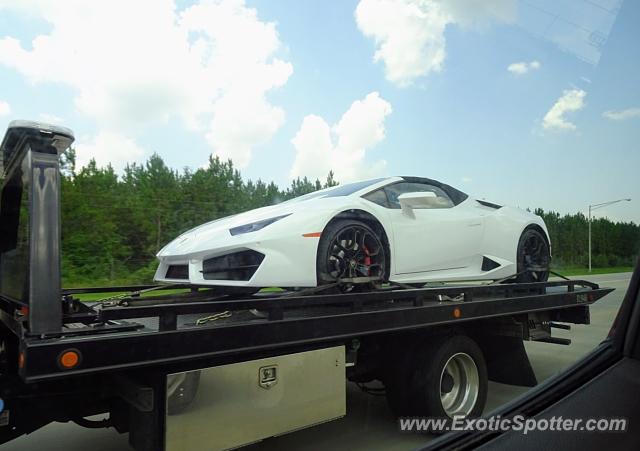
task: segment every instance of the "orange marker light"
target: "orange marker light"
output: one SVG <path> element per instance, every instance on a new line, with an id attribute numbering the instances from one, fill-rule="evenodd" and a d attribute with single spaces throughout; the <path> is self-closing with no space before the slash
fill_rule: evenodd
<path id="1" fill-rule="evenodd" d="M 306 233 L 301 236 L 305 237 L 319 237 L 321 236 L 321 232 L 314 232 L 312 233 Z"/>
<path id="2" fill-rule="evenodd" d="M 25 362 L 25 357 L 24 352 L 20 352 L 18 360 L 18 366 L 20 369 L 24 368 Z"/>
<path id="3" fill-rule="evenodd" d="M 62 353 L 59 357 L 59 362 L 60 366 L 64 369 L 70 369 L 78 365 L 80 361 L 80 356 L 77 350 L 67 350 Z"/>
<path id="4" fill-rule="evenodd" d="M 460 318 L 461 316 L 461 312 L 459 308 L 455 308 L 453 311 L 453 316 L 456 318 Z"/>

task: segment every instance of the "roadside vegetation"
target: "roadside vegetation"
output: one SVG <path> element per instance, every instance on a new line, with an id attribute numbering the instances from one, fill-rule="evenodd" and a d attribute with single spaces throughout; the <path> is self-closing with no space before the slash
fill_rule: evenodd
<path id="1" fill-rule="evenodd" d="M 615 266 L 611 267 L 597 267 L 593 268 L 590 274 L 587 267 L 572 267 L 556 268 L 552 268 L 552 270 L 566 277 L 583 276 L 595 275 L 602 274 L 608 274 L 619 273 L 632 272 L 635 268 L 631 266 Z"/>
<path id="2" fill-rule="evenodd" d="M 62 227 L 63 283 L 64 287 L 117 285 L 150 283 L 156 268 L 155 254 L 167 243 L 185 231 L 208 221 L 271 204 L 337 184 L 331 172 L 324 181 L 297 178 L 284 190 L 270 181 L 258 180 L 244 180 L 231 161 L 210 158 L 208 166 L 194 171 L 187 169 L 177 171 L 168 167 L 158 155 L 151 156 L 146 163 L 128 165 L 120 177 L 111 167 L 98 167 L 94 162 L 76 171 L 75 154 L 71 148 L 63 157 L 62 194 Z M 586 273 L 587 260 L 588 224 L 583 213 L 564 215 L 539 209 L 535 213 L 543 216 L 551 234 L 554 269 L 563 274 Z M 605 218 L 593 220 L 592 227 L 594 272 L 612 268 L 631 268 L 638 253 L 640 226 L 634 223 L 615 223 Z"/>
<path id="3" fill-rule="evenodd" d="M 640 226 L 632 222 L 614 222 L 606 218 L 592 219 L 592 274 L 599 274 L 632 271 L 639 253 L 640 245 Z M 561 215 L 556 212 L 538 209 L 534 211 L 544 219 L 550 234 L 552 251 L 552 269 L 564 275 L 581 275 L 588 274 L 588 219 L 584 214 L 580 213 Z"/>
<path id="4" fill-rule="evenodd" d="M 106 286 L 150 283 L 156 268 L 155 254 L 167 243 L 185 231 L 209 221 L 248 210 L 269 205 L 337 184 L 330 172 L 325 181 L 297 178 L 284 191 L 272 182 L 244 180 L 231 161 L 224 162 L 217 158 L 210 158 L 208 166 L 194 171 L 185 169 L 181 172 L 169 168 L 158 155 L 152 155 L 144 165 L 134 164 L 127 166 L 120 177 L 110 166 L 100 168 L 93 162 L 79 170 L 75 169 L 75 151 L 71 149 L 62 156 L 62 267 L 64 287 L 91 286 Z"/>

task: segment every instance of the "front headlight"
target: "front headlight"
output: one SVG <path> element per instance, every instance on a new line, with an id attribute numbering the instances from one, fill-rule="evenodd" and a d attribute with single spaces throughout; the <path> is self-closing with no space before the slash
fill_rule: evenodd
<path id="1" fill-rule="evenodd" d="M 237 235 L 253 232 L 260 230 L 265 227 L 277 221 L 290 215 L 290 214 L 283 215 L 262 220 L 229 229 L 230 234 L 234 236 Z"/>

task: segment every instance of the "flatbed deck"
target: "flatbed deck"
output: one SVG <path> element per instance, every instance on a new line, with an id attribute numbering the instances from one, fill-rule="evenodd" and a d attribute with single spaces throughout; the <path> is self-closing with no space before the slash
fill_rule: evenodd
<path id="1" fill-rule="evenodd" d="M 20 375 L 27 382 L 100 372 L 179 362 L 291 346 L 304 345 L 380 333 L 454 324 L 470 321 L 552 311 L 555 319 L 561 322 L 563 315 L 571 315 L 572 322 L 582 315 L 581 322 L 588 322 L 588 311 L 584 308 L 613 290 L 582 280 L 565 280 L 545 283 L 446 286 L 433 288 L 399 289 L 384 289 L 366 292 L 305 295 L 290 293 L 283 295 L 265 294 L 246 299 L 225 300 L 215 295 L 212 301 L 200 295 L 196 303 L 183 296 L 172 303 L 170 295 L 156 305 L 136 305 L 137 298 L 120 298 L 120 305 L 106 306 L 88 306 L 72 298 L 66 300 L 75 312 L 65 315 L 61 333 L 32 338 L 26 331 L 19 332 L 20 318 L 11 320 L 4 314 L 4 320 L 13 322 L 12 328 L 22 336 L 21 349 L 24 357 Z M 77 350 L 83 357 L 82 364 L 69 370 L 59 367 L 57 356 L 69 349 Z"/>

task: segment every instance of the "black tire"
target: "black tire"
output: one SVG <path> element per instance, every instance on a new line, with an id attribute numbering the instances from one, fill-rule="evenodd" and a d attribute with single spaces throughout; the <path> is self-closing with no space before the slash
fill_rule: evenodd
<path id="1" fill-rule="evenodd" d="M 323 285 L 333 283 L 338 279 L 350 277 L 364 277 L 368 276 L 379 277 L 383 281 L 387 281 L 389 276 L 389 259 L 388 252 L 380 236 L 368 225 L 361 221 L 345 219 L 330 222 L 322 233 L 318 246 L 316 263 L 317 281 L 318 285 Z M 360 237 L 362 238 L 362 243 L 358 242 Z"/>
<path id="2" fill-rule="evenodd" d="M 522 234 L 519 241 L 517 251 L 517 271 L 519 274 L 515 281 L 519 283 L 542 282 L 546 282 L 549 277 L 550 255 L 549 244 L 546 237 L 538 230 L 534 228 L 528 228 Z M 539 269 L 530 271 L 522 272 L 530 268 Z"/>
<path id="3" fill-rule="evenodd" d="M 168 398 L 167 403 L 167 411 L 168 415 L 176 415 L 181 413 L 186 410 L 193 401 L 194 400 L 198 390 L 200 378 L 200 371 L 190 371 L 185 374 L 185 378 Z"/>
<path id="4" fill-rule="evenodd" d="M 394 374 L 390 374 L 386 382 L 387 398 L 390 408 L 396 416 L 418 416 L 448 418 L 455 416 L 476 417 L 481 415 L 486 402 L 488 383 L 486 364 L 482 351 L 474 341 L 465 335 L 453 335 L 430 340 L 421 347 L 416 347 L 414 352 L 410 352 L 411 357 L 405 366 L 396 366 Z M 471 396 L 456 395 L 455 382 L 446 393 L 442 391 L 444 384 L 448 381 L 446 369 L 448 364 L 453 366 L 459 358 L 472 363 L 475 373 L 465 377 L 464 382 L 476 388 L 470 390 Z M 446 402 L 452 401 L 446 408 L 441 394 L 444 394 L 452 394 Z"/>

